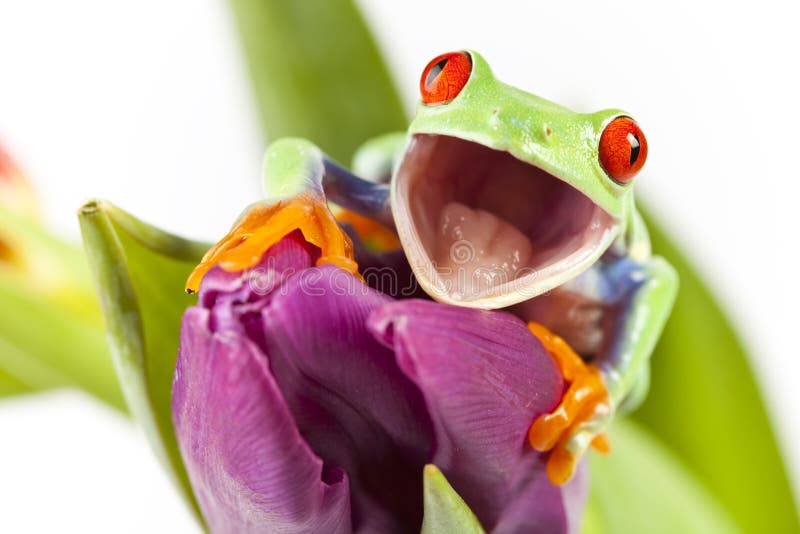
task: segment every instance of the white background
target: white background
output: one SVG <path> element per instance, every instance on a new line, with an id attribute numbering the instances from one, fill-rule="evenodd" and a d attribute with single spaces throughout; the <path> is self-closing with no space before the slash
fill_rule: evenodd
<path id="1" fill-rule="evenodd" d="M 501 79 L 581 111 L 620 106 L 636 115 L 648 136 L 651 154 L 637 187 L 725 303 L 753 355 L 753 363 L 776 423 L 796 488 L 800 483 L 800 407 L 798 331 L 798 183 L 798 58 L 797 15 L 784 3 L 772 0 L 736 7 L 729 3 L 671 2 L 599 2 L 425 1 L 385 2 L 361 0 L 411 111 L 421 67 L 436 53 L 467 46 L 482 52 Z M 260 160 L 264 146 L 232 22 L 223 0 L 142 0 L 138 2 L 5 0 L 0 3 L 0 140 L 22 163 L 40 191 L 50 224 L 64 235 L 77 239 L 76 208 L 91 195 L 108 198 L 144 219 L 183 235 L 211 240 L 221 235 L 243 206 L 257 198 Z M 0 404 L 0 524 L 6 532 L 193 532 L 196 528 L 136 428 L 121 417 L 80 394 L 67 392 Z"/>

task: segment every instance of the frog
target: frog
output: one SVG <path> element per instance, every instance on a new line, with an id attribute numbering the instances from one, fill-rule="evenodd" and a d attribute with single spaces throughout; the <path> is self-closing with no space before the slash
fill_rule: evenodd
<path id="1" fill-rule="evenodd" d="M 644 400 L 650 384 L 650 358 L 675 302 L 678 285 L 676 270 L 663 258 L 652 254 L 647 228 L 634 200 L 634 182 L 647 157 L 648 147 L 643 131 L 631 114 L 616 108 L 583 114 L 497 80 L 485 58 L 471 49 L 437 55 L 423 68 L 417 111 L 406 132 L 389 133 L 366 142 L 355 154 L 351 172 L 310 141 L 298 138 L 278 139 L 267 148 L 263 169 L 264 199 L 249 207 L 226 236 L 211 248 L 187 280 L 187 292 L 196 291 L 205 273 L 215 265 L 235 273 L 255 266 L 267 248 L 296 230 L 320 250 L 318 264 L 332 264 L 360 278 L 352 234 L 340 222 L 342 212 L 352 214 L 396 238 L 421 288 L 434 300 L 451 305 L 511 312 L 523 319 L 564 376 L 564 391 L 557 407 L 533 420 L 526 436 L 530 447 L 547 456 L 546 473 L 554 485 L 568 482 L 588 448 L 609 452 L 608 426 L 615 416 L 635 409 Z"/>

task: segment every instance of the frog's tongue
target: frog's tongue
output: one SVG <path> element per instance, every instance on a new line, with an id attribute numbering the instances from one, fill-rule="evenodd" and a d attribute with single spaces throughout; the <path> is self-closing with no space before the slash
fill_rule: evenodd
<path id="1" fill-rule="evenodd" d="M 530 239 L 508 222 L 490 212 L 480 209 L 473 209 L 458 201 L 451 201 L 444 206 L 439 215 L 439 236 L 436 240 L 436 251 L 433 258 L 440 278 L 454 298 L 461 299 L 467 296 L 483 293 L 494 286 L 514 280 L 521 269 L 529 264 L 532 252 Z"/>

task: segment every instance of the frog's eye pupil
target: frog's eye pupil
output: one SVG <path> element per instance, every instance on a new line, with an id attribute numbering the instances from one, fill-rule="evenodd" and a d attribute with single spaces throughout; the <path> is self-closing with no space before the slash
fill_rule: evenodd
<path id="1" fill-rule="evenodd" d="M 647 140 L 638 125 L 633 119 L 624 116 L 613 119 L 605 128 L 600 139 L 598 154 L 600 163 L 609 177 L 621 184 L 627 184 L 634 178 L 644 164 L 647 156 Z"/>
<path id="2" fill-rule="evenodd" d="M 629 166 L 634 166 L 639 156 L 641 146 L 639 141 L 638 136 L 632 133 L 628 133 L 626 137 L 631 146 L 629 162 Z"/>
<path id="3" fill-rule="evenodd" d="M 426 81 L 426 87 L 431 87 L 433 84 L 436 78 L 444 69 L 448 62 L 447 58 L 440 61 L 430 68 Z"/>
<path id="4" fill-rule="evenodd" d="M 467 52 L 452 52 L 438 56 L 429 62 L 423 72 L 420 82 L 420 90 L 423 102 L 428 105 L 445 104 L 453 100 L 461 91 L 469 79 L 472 69 L 472 58 Z"/>

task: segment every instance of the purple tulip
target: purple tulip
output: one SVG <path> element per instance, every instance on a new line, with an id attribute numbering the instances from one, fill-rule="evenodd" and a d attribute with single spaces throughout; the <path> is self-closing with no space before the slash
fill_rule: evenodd
<path id="1" fill-rule="evenodd" d="M 173 418 L 180 448 L 193 488 L 208 525 L 212 532 L 419 532 L 423 514 L 422 479 L 424 464 L 435 463 L 489 532 L 577 532 L 588 482 L 583 470 L 566 486 L 554 487 L 545 475 L 543 457 L 527 446 L 526 433 L 533 419 L 557 406 L 564 383 L 552 360 L 522 321 L 508 314 L 455 307 L 422 300 L 393 300 L 333 266 L 314 267 L 316 250 L 291 236 L 268 250 L 257 269 L 233 275 L 215 267 L 201 282 L 198 305 L 185 312 L 173 392 Z"/>

